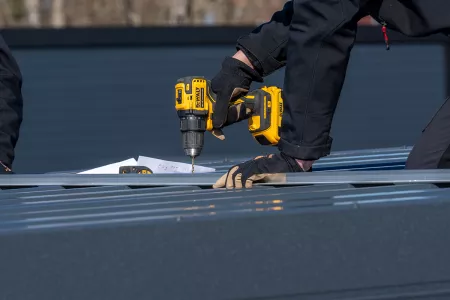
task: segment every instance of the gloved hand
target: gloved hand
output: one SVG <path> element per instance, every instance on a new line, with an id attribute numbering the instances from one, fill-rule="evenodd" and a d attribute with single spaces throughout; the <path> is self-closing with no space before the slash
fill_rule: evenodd
<path id="1" fill-rule="evenodd" d="M 0 161 L 0 174 L 15 174 L 12 171 L 7 165 Z"/>
<path id="2" fill-rule="evenodd" d="M 255 70 L 241 60 L 231 57 L 226 57 L 222 63 L 222 68 L 216 76 L 211 81 L 211 90 L 216 96 L 216 101 L 214 105 L 214 113 L 212 119 L 214 129 L 213 134 L 220 139 L 224 139 L 224 135 L 221 129 L 224 127 L 248 118 L 248 114 L 243 104 L 234 105 L 230 106 L 235 100 L 244 95 L 249 91 L 252 82 L 263 82 L 262 76 Z"/>
<path id="3" fill-rule="evenodd" d="M 232 189 L 251 188 L 254 182 L 265 183 L 281 183 L 285 182 L 285 173 L 311 171 L 312 161 L 299 161 L 281 152 L 277 154 L 273 154 L 266 156 L 259 156 L 249 161 L 234 166 L 213 185 L 213 189 L 222 188 Z"/>

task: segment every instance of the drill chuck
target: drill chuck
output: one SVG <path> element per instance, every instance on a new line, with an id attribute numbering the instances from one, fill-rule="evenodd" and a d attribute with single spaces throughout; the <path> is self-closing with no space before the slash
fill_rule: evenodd
<path id="1" fill-rule="evenodd" d="M 200 155 L 203 148 L 204 142 L 204 133 L 206 130 L 206 122 L 204 117 L 191 115 L 188 115 L 180 119 L 180 125 L 181 127 L 183 148 L 186 155 L 192 158 L 196 157 Z"/>
<path id="2" fill-rule="evenodd" d="M 204 134 L 205 133 L 192 131 L 182 132 L 183 140 L 183 145 L 184 151 L 186 155 L 193 158 L 198 157 L 201 153 L 203 146 L 203 142 Z"/>

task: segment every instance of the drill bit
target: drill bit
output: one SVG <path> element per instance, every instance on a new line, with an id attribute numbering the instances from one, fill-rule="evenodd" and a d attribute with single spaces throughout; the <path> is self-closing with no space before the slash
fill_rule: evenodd
<path id="1" fill-rule="evenodd" d="M 194 173 L 194 159 L 196 158 L 192 157 L 192 173 Z"/>

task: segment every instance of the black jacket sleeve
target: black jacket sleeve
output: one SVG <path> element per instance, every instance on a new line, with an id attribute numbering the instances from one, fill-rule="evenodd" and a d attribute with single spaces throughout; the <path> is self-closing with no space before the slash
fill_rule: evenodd
<path id="1" fill-rule="evenodd" d="M 283 8 L 273 14 L 270 21 L 259 26 L 250 33 L 239 38 L 236 45 L 237 49 L 243 51 L 256 69 L 264 77 L 269 75 L 286 65 L 287 44 L 289 39 L 289 32 L 294 12 L 294 2 L 291 0 L 286 2 Z M 364 7 L 360 12 L 357 18 L 361 18 L 369 14 Z"/>
<path id="2" fill-rule="evenodd" d="M 15 147 L 19 137 L 19 131 L 21 126 L 23 115 L 22 80 L 22 75 L 19 67 L 8 46 L 0 34 L 0 161 L 8 167 L 11 168 L 15 155 Z"/>
<path id="3" fill-rule="evenodd" d="M 274 13 L 270 21 L 259 26 L 253 30 L 250 34 L 240 37 L 237 42 L 237 49 L 243 51 L 258 71 L 265 77 L 284 66 L 286 62 L 286 45 L 289 38 L 289 28 L 293 13 L 293 1 L 288 1 L 280 11 Z"/>

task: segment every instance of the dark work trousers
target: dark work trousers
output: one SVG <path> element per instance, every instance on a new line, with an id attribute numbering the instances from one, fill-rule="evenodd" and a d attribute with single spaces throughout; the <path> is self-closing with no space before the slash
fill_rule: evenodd
<path id="1" fill-rule="evenodd" d="M 289 38 L 286 45 L 287 56 L 283 91 L 284 105 L 283 122 L 280 135 L 279 150 L 295 158 L 306 160 L 316 160 L 330 153 L 332 139 L 329 134 L 333 117 L 344 81 L 350 54 L 354 44 L 360 11 L 364 1 L 356 0 L 293 0 L 293 13 L 289 29 Z"/>
<path id="2" fill-rule="evenodd" d="M 23 98 L 22 100 L 22 76 L 18 65 L 2 36 L 0 34 L 0 161 L 8 167 L 11 168 L 11 166 L 15 157 L 15 147 L 19 137 L 19 132 L 22 121 Z"/>
<path id="3" fill-rule="evenodd" d="M 332 121 L 345 78 L 349 59 L 355 40 L 358 20 L 366 13 L 374 17 L 381 22 L 386 22 L 389 28 L 413 37 L 425 36 L 437 33 L 448 33 L 450 28 L 450 0 L 437 0 L 432 2 L 424 0 L 385 0 L 373 1 L 351 0 L 292 0 L 293 10 L 286 47 L 286 63 L 284 87 L 284 110 L 279 150 L 295 158 L 306 160 L 316 160 L 329 154 L 332 144 L 330 133 Z M 443 141 L 436 141 L 433 145 L 437 146 Z M 435 152 L 442 151 L 438 147 Z M 418 147 L 423 147 L 420 141 Z M 427 134 L 424 138 L 429 138 Z"/>
<path id="4" fill-rule="evenodd" d="M 450 168 L 450 98 L 448 98 L 440 108 L 422 132 L 422 134 L 414 146 L 406 162 L 406 169 L 427 169 Z"/>

